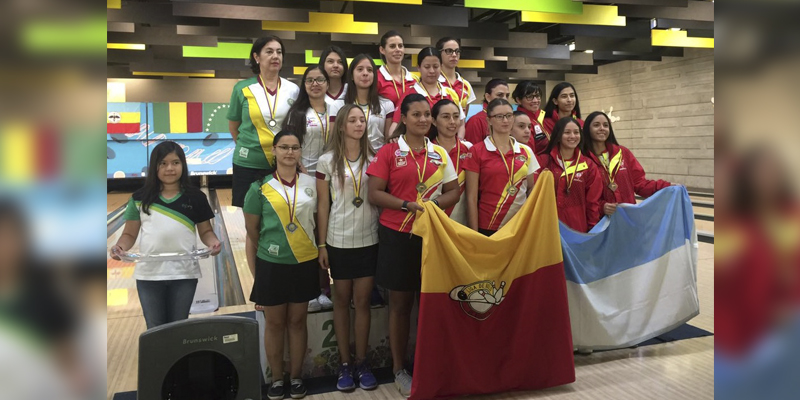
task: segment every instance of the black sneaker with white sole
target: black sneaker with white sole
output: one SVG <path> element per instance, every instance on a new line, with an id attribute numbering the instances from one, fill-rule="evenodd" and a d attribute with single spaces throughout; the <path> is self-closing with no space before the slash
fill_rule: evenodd
<path id="1" fill-rule="evenodd" d="M 279 400 L 284 399 L 285 395 L 284 380 L 280 380 L 278 381 L 274 381 L 268 390 L 267 397 L 271 400 Z"/>
<path id="2" fill-rule="evenodd" d="M 300 399 L 306 396 L 307 390 L 304 384 L 302 379 L 291 379 L 290 396 L 294 399 Z"/>

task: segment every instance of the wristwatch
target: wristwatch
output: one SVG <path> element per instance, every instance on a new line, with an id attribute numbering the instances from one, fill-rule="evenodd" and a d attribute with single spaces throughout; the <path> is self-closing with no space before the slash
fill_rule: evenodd
<path id="1" fill-rule="evenodd" d="M 432 199 L 434 200 L 431 200 L 435 205 L 441 209 L 441 207 L 437 199 Z"/>
<path id="2" fill-rule="evenodd" d="M 407 206 L 408 206 L 409 201 L 403 201 L 401 208 L 401 210 L 407 212 L 409 211 Z"/>

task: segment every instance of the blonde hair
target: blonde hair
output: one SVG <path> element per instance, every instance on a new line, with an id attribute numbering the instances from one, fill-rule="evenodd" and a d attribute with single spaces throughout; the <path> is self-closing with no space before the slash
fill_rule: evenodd
<path id="1" fill-rule="evenodd" d="M 364 111 L 358 106 L 354 104 L 346 104 L 337 113 L 333 129 L 330 133 L 330 136 L 325 148 L 325 152 L 332 152 L 333 159 L 332 168 L 332 173 L 343 187 L 344 182 L 344 174 L 342 171 L 346 155 L 345 148 L 345 130 L 349 113 L 354 109 L 358 109 L 364 116 Z M 363 167 L 370 157 L 375 154 L 369 142 L 368 127 L 365 125 L 365 131 L 359 141 L 360 147 L 359 163 Z"/>

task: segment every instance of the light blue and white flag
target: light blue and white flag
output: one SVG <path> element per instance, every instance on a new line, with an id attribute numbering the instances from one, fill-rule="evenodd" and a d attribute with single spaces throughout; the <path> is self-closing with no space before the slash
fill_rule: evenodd
<path id="1" fill-rule="evenodd" d="M 579 349 L 602 350 L 632 346 L 672 330 L 699 314 L 699 304 L 697 290 L 697 243 L 692 206 L 685 188 L 681 186 L 672 186 L 659 191 L 655 195 L 639 204 L 620 204 L 613 215 L 602 219 L 599 224 L 588 233 L 579 233 L 561 223 L 560 228 L 573 340 L 573 345 Z"/>

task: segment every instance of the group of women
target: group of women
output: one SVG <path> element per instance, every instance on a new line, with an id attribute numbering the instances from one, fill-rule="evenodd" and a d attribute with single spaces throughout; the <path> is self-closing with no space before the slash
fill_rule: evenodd
<path id="1" fill-rule="evenodd" d="M 389 291 L 389 336 L 396 386 L 402 395 L 410 395 L 412 378 L 405 368 L 413 303 L 420 286 L 422 239 L 411 234 L 416 213 L 423 211 L 422 202 L 432 202 L 456 221 L 489 236 L 500 228 L 522 207 L 540 170 L 550 170 L 554 173 L 559 219 L 573 229 L 587 233 L 603 215 L 612 215 L 618 203 L 635 203 L 635 194 L 647 197 L 670 183 L 645 179 L 644 172 L 630 151 L 617 143 L 608 115 L 595 111 L 582 121 L 576 88 L 565 82 L 555 86 L 542 111 L 540 88 L 530 80 L 519 83 L 511 94 L 507 82 L 494 78 L 486 86 L 482 111 L 465 122 L 465 107 L 476 98 L 470 84 L 455 71 L 461 52 L 458 39 L 444 38 L 418 53 L 419 81 L 403 65 L 403 38 L 392 30 L 382 37 L 379 49 L 384 64 L 378 69 L 369 54 L 358 54 L 349 65 L 343 52 L 335 46 L 325 50 L 318 65 L 306 69 L 299 87 L 278 75 L 282 66 L 284 47 L 279 37 L 260 38 L 253 45 L 250 60 L 255 76 L 234 86 L 228 117 L 235 142 L 232 204 L 243 208 L 247 233 L 247 262 L 255 278 L 251 299 L 266 314 L 265 347 L 273 378 L 268 398 L 302 397 L 307 393 L 300 374 L 307 347 L 307 302 L 319 296 L 321 280 L 329 270 L 334 283 L 334 323 L 341 360 L 337 386 L 342 391 L 373 389 L 378 385 L 367 360 L 370 321 L 369 296 L 375 283 Z M 284 379 L 284 334 L 288 330 L 290 350 L 289 380 Z M 354 306 L 354 355 L 350 347 L 350 303 Z M 518 106 L 516 112 L 507 98 L 512 97 Z"/>

